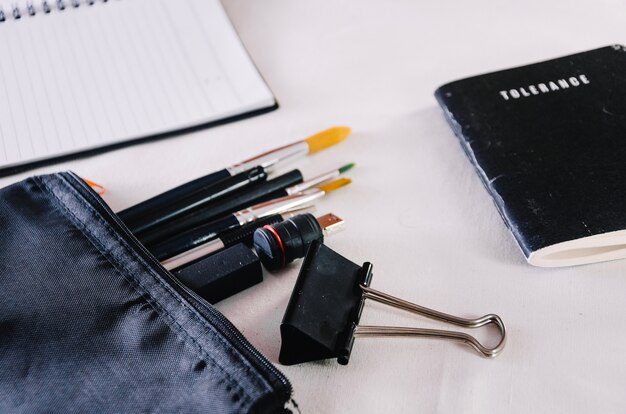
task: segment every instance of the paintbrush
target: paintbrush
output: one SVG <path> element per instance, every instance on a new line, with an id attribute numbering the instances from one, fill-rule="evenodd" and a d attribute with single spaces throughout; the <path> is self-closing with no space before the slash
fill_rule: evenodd
<path id="1" fill-rule="evenodd" d="M 120 218 L 131 228 L 136 227 L 136 222 L 140 221 L 142 217 L 148 214 L 153 214 L 157 211 L 177 201 L 191 196 L 200 191 L 207 192 L 213 186 L 223 180 L 249 170 L 255 167 L 260 167 L 268 174 L 279 165 L 298 157 L 317 152 L 343 141 L 350 133 L 350 127 L 333 127 L 291 144 L 277 148 L 223 169 L 186 183 L 151 198 L 117 213 Z"/>

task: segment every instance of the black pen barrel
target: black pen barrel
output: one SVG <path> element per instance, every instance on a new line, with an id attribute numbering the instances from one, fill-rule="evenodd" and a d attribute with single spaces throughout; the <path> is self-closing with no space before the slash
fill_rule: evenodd
<path id="1" fill-rule="evenodd" d="M 164 192 L 144 201 L 118 212 L 117 215 L 130 227 L 136 220 L 145 215 L 151 214 L 163 206 L 166 206 L 180 199 L 188 196 L 203 188 L 214 184 L 222 180 L 231 176 L 227 169 L 223 169 L 188 182 Z"/>
<path id="2" fill-rule="evenodd" d="M 234 194 L 245 191 L 249 188 L 263 182 L 267 179 L 267 174 L 263 167 L 256 167 L 222 180 L 210 186 L 205 187 L 191 195 L 176 201 L 138 219 L 129 227 L 132 232 L 138 235 L 162 224 L 166 223 L 191 212 L 218 202 Z"/>
<path id="3" fill-rule="evenodd" d="M 162 241 L 172 237 L 187 230 L 259 203 L 266 200 L 268 196 L 274 196 L 277 194 L 287 194 L 283 191 L 288 187 L 301 183 L 303 179 L 301 172 L 298 170 L 293 170 L 278 177 L 255 186 L 246 191 L 238 193 L 223 199 L 219 202 L 182 216 L 167 223 L 162 224 L 153 228 L 148 231 L 137 236 L 140 241 L 148 247 Z"/>
<path id="4" fill-rule="evenodd" d="M 168 259 L 186 251 L 194 247 L 211 241 L 217 239 L 219 234 L 230 229 L 235 229 L 240 227 L 238 220 L 234 216 L 230 215 L 220 219 L 216 220 L 163 241 L 152 246 L 149 249 L 154 256 L 160 261 Z"/>
<path id="5" fill-rule="evenodd" d="M 168 259 L 202 245 L 219 239 L 222 244 L 205 255 L 209 255 L 219 250 L 230 247 L 236 244 L 243 243 L 249 247 L 252 246 L 254 232 L 258 229 L 266 225 L 274 225 L 283 221 L 283 217 L 278 214 L 273 214 L 253 221 L 240 226 L 238 221 L 231 215 L 187 231 L 154 245 L 150 250 L 160 261 Z"/>

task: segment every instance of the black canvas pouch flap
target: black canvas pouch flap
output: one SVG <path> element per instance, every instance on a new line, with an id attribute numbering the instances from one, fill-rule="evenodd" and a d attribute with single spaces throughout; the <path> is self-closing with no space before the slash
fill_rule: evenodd
<path id="1" fill-rule="evenodd" d="M 217 310 L 184 287 L 143 248 L 100 198 L 71 172 L 31 178 L 0 190 L 0 374 L 0 412 L 280 412 L 292 393 L 290 384 Z"/>

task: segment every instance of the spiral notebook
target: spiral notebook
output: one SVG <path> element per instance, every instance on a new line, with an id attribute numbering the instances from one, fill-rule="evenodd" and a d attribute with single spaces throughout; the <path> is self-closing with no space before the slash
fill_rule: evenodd
<path id="1" fill-rule="evenodd" d="M 277 107 L 276 101 L 248 55 L 218 0 L 36 0 L 32 1 L 0 1 L 0 119 L 0 176 L 47 163 L 91 154 L 151 139 L 165 137 L 189 130 L 213 125 L 268 111 Z"/>

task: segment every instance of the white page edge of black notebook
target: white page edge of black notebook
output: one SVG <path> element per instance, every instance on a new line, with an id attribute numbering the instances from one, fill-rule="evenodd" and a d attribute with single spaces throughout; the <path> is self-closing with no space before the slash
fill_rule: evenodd
<path id="1" fill-rule="evenodd" d="M 531 253 L 527 259 L 529 264 L 539 267 L 559 267 L 580 265 L 622 259 L 626 258 L 626 230 L 619 230 L 563 242 L 540 249 Z"/>

